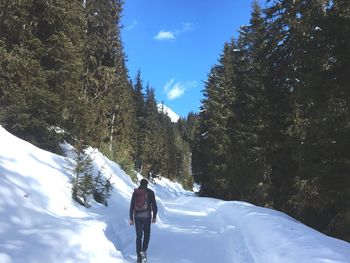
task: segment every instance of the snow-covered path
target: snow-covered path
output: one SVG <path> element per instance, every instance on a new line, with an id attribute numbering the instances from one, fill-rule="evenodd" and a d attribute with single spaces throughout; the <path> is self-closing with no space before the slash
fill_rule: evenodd
<path id="1" fill-rule="evenodd" d="M 161 199 L 160 221 L 153 226 L 149 255 L 150 262 L 155 263 L 165 262 L 170 263 L 182 262 L 187 263 L 207 262 L 260 263 L 281 262 L 286 263 L 335 262 L 350 263 L 350 252 L 348 243 L 328 237 L 304 225 L 284 214 L 273 210 L 254 206 L 248 203 L 240 202 L 227 202 L 215 199 L 184 196 Z M 133 243 L 121 252 L 126 255 L 135 253 Z"/>
<path id="2" fill-rule="evenodd" d="M 225 202 L 214 199 L 189 196 L 181 196 L 165 200 L 160 200 L 161 206 L 158 223 L 152 225 L 152 232 L 148 258 L 150 262 L 155 263 L 167 262 L 171 263 L 180 262 L 186 263 L 191 262 L 232 262 L 233 258 L 241 260 L 233 262 L 254 262 L 251 258 L 248 252 L 242 243 L 235 227 L 231 225 L 222 226 L 227 223 L 224 218 L 218 218 L 221 216 L 217 212 L 218 207 Z M 134 239 L 122 252 L 126 256 L 135 254 L 135 250 Z"/>
<path id="3" fill-rule="evenodd" d="M 186 263 L 191 262 L 217 262 L 219 257 L 221 262 L 231 262 L 232 258 L 228 252 L 228 244 L 224 241 L 229 239 L 225 236 L 230 234 L 230 231 L 223 231 L 216 225 L 215 218 L 215 214 L 218 201 L 210 199 L 201 199 L 194 197 L 182 197 L 172 200 L 164 201 L 165 209 L 158 224 L 153 226 L 153 230 L 152 243 L 150 251 L 150 256 L 151 262 L 167 262 L 171 263 L 180 262 Z M 206 201 L 201 203 L 200 201 Z"/>
<path id="4" fill-rule="evenodd" d="M 15 137 L 0 127 L 0 263 L 122 263 L 135 262 L 135 229 L 128 225 L 129 202 L 134 188 L 137 187 L 118 165 L 105 157 L 97 150 L 89 149 L 93 162 L 95 173 L 100 172 L 112 181 L 114 188 L 107 207 L 91 201 L 91 208 L 85 208 L 72 201 L 70 180 L 74 161 L 69 154 L 71 146 L 65 144 L 66 158 L 40 149 Z M 149 185 L 156 193 L 159 211 L 158 222 L 152 225 L 151 239 L 148 256 L 150 263 L 312 263 L 350 263 L 350 243 L 329 237 L 309 228 L 284 214 L 274 210 L 259 207 L 243 202 L 227 202 L 215 199 L 195 197 L 193 193 L 185 191 L 181 186 L 166 179 L 161 179 Z"/>

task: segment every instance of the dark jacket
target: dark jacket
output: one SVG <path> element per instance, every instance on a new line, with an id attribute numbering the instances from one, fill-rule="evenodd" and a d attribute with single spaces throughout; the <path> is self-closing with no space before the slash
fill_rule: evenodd
<path id="1" fill-rule="evenodd" d="M 142 188 L 147 190 L 147 194 L 148 204 L 147 209 L 148 217 L 153 217 L 153 219 L 155 219 L 157 215 L 157 206 L 154 192 L 150 189 L 146 188 L 144 188 L 140 186 L 139 189 L 143 189 Z M 129 215 L 130 220 L 134 220 L 135 212 L 134 213 L 135 203 L 135 193 L 133 193 L 131 200 L 130 206 Z"/>

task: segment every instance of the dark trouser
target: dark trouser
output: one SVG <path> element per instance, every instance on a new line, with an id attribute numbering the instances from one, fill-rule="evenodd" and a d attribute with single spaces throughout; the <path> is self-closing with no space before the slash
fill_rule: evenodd
<path id="1" fill-rule="evenodd" d="M 140 217 L 136 217 L 135 219 L 136 237 L 137 235 L 136 242 L 136 251 L 138 256 L 140 256 L 140 252 L 142 251 L 146 251 L 147 250 L 150 238 L 151 220 L 151 218 L 149 217 L 144 218 Z M 142 241 L 142 237 L 144 233 L 143 244 Z M 142 244 L 142 248 L 141 246 Z"/>

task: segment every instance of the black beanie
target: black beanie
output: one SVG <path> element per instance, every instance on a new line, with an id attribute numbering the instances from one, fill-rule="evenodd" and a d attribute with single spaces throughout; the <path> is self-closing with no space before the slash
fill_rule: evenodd
<path id="1" fill-rule="evenodd" d="M 147 187 L 148 183 L 149 182 L 145 179 L 143 179 L 140 181 L 140 185 L 143 187 Z"/>

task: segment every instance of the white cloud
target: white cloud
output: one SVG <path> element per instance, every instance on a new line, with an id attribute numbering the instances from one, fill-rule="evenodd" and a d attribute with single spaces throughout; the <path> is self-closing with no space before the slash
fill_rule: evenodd
<path id="1" fill-rule="evenodd" d="M 132 24 L 129 25 L 125 27 L 125 30 L 130 30 L 136 27 L 138 23 L 135 19 L 132 23 Z"/>
<path id="2" fill-rule="evenodd" d="M 186 89 L 183 85 L 183 84 L 180 83 L 176 83 L 167 94 L 167 98 L 170 100 L 173 100 L 178 98 L 182 96 L 184 93 Z"/>
<path id="3" fill-rule="evenodd" d="M 172 79 L 167 82 L 164 87 L 164 92 L 168 92 L 171 87 L 173 84 L 175 80 L 173 77 Z"/>
<path id="4" fill-rule="evenodd" d="M 172 100 L 179 98 L 190 88 L 198 86 L 196 85 L 198 84 L 194 81 L 188 81 L 183 83 L 179 82 L 175 82 L 175 81 L 174 77 L 173 79 L 169 80 L 164 87 L 164 92 L 166 93 L 167 97 L 167 99 Z"/>
<path id="5" fill-rule="evenodd" d="M 161 30 L 155 37 L 156 40 L 174 40 L 176 38 L 174 32 L 170 31 L 163 31 Z"/>
<path id="6" fill-rule="evenodd" d="M 194 24 L 192 23 L 182 23 L 182 25 L 181 32 L 185 32 L 192 31 L 194 28 Z"/>
<path id="7" fill-rule="evenodd" d="M 165 31 L 161 30 L 154 38 L 157 40 L 175 40 L 177 36 L 185 32 L 193 31 L 194 25 L 193 23 L 182 23 L 182 24 L 181 28 L 174 30 Z"/>

